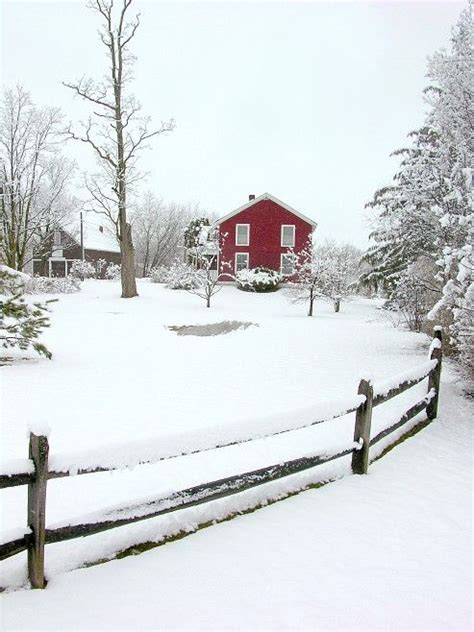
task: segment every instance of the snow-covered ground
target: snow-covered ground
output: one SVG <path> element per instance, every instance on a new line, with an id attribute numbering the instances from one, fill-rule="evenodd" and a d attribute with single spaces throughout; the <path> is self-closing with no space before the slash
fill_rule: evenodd
<path id="1" fill-rule="evenodd" d="M 2 595 L 4 629 L 151 629 L 155 628 L 312 629 L 470 629 L 471 570 L 472 406 L 462 396 L 462 383 L 447 362 L 443 374 L 440 418 L 436 422 L 371 466 L 369 476 L 346 478 L 144 554 L 92 568 L 66 572 L 135 543 L 152 540 L 245 507 L 285 489 L 282 482 L 237 497 L 78 540 L 47 546 L 47 591 L 21 591 Z M 31 357 L 2 368 L 2 460 L 26 457 L 28 426 L 49 423 L 52 460 L 72 464 L 117 454 L 133 441 L 137 455 L 146 445 L 171 446 L 177 435 L 204 442 L 209 435 L 230 436 L 240 427 L 261 427 L 287 417 L 290 423 L 355 395 L 360 377 L 372 377 L 377 383 L 427 361 L 428 337 L 394 329 L 371 301 L 359 299 L 344 304 L 339 315 L 322 302 L 311 320 L 305 316 L 304 306 L 291 304 L 281 292 L 268 295 L 247 294 L 226 286 L 208 311 L 197 297 L 144 282 L 140 284 L 140 299 L 120 300 L 117 283 L 86 282 L 81 293 L 59 297 L 45 341 L 54 353 L 53 361 Z M 53 480 L 48 485 L 47 525 L 55 526 L 98 509 L 159 494 L 351 442 L 355 418 L 351 416 L 275 438 L 116 472 Z M 178 336 L 165 326 L 218 322 L 225 320 L 251 321 L 255 326 L 214 337 Z M 6 533 L 25 524 L 26 488 L 2 490 L 2 530 Z M 425 382 L 375 410 L 374 432 L 387 425 L 427 391 Z M 345 459 L 291 478 L 293 487 L 350 472 Z M 2 585 L 19 586 L 25 581 L 25 558 L 19 555 L 2 563 Z"/>

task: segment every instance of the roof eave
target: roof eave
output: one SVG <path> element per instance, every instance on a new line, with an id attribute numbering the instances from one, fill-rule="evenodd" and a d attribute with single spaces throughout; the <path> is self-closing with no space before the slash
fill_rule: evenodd
<path id="1" fill-rule="evenodd" d="M 303 220 L 315 229 L 318 225 L 317 223 L 280 200 L 267 192 L 254 199 L 249 201 L 243 205 L 214 222 L 213 226 L 218 226 L 234 216 L 246 210 L 255 204 L 266 199 L 269 199 L 291 213 Z"/>

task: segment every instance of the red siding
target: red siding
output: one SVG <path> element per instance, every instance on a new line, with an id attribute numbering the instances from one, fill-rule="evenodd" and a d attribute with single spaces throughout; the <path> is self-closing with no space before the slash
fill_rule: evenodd
<path id="1" fill-rule="evenodd" d="M 263 266 L 280 271 L 280 255 L 292 249 L 281 246 L 281 225 L 295 225 L 295 242 L 294 251 L 299 252 L 306 246 L 313 230 L 312 226 L 292 213 L 271 200 L 265 199 L 258 202 L 225 221 L 220 225 L 221 255 L 221 263 L 230 263 L 230 266 L 220 267 L 225 272 L 234 273 L 235 253 L 249 253 L 249 268 Z M 249 246 L 236 246 L 236 224 L 250 224 Z"/>

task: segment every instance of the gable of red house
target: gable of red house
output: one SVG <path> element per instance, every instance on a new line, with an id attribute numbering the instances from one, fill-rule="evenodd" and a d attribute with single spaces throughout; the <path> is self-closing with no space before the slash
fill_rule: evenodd
<path id="1" fill-rule="evenodd" d="M 219 269 L 224 273 L 234 274 L 242 267 L 254 268 L 262 266 L 278 271 L 282 270 L 282 265 L 289 262 L 284 256 L 300 252 L 306 247 L 317 225 L 314 221 L 268 193 L 265 193 L 259 197 L 249 196 L 249 202 L 218 220 L 215 225 L 218 227 L 221 252 Z"/>

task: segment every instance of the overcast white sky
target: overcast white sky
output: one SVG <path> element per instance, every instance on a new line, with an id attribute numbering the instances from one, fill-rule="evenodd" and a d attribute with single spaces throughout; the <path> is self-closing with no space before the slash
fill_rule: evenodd
<path id="1" fill-rule="evenodd" d="M 450 29 L 465 4 L 457 2 L 183 2 L 134 0 L 136 10 L 141 12 L 142 24 L 133 43 L 136 60 L 134 91 L 155 122 L 175 117 L 178 128 L 166 138 L 160 137 L 142 157 L 141 167 L 151 173 L 145 185 L 167 200 L 200 202 L 203 207 L 222 216 L 247 201 L 248 194 L 268 191 L 317 221 L 321 237 L 328 236 L 365 246 L 369 228 L 364 207 L 376 188 L 390 181 L 396 162 L 388 157 L 391 151 L 405 143 L 406 134 L 422 122 L 424 108 L 421 92 L 425 84 L 426 56 L 449 43 Z M 37 103 L 61 106 L 68 120 L 80 116 L 80 106 L 60 81 L 89 75 L 99 78 L 106 62 L 96 36 L 97 18 L 81 1 L 2 1 L 2 83 L 23 83 Z M 84 168 L 92 166 L 87 153 L 77 154 Z"/>

